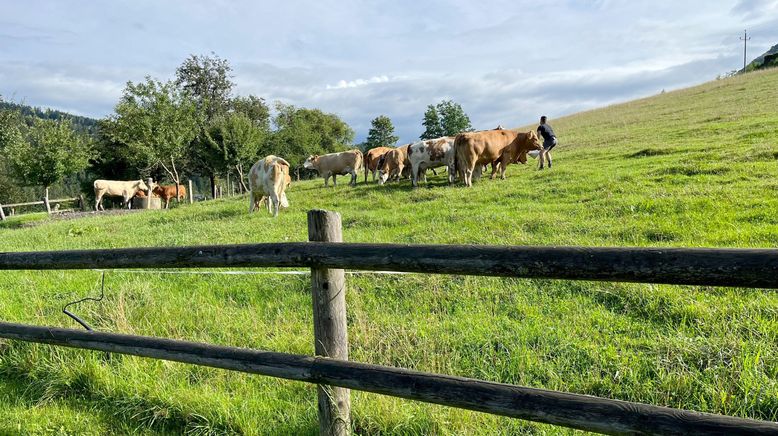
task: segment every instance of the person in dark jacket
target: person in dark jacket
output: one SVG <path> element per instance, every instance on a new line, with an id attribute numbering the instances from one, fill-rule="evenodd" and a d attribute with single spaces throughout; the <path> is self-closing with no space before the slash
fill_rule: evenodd
<path id="1" fill-rule="evenodd" d="M 538 135 L 543 138 L 543 149 L 539 155 L 539 168 L 544 169 L 544 161 L 548 161 L 548 167 L 552 168 L 552 161 L 550 151 L 553 147 L 557 145 L 557 140 L 551 125 L 547 123 L 547 118 L 545 115 L 540 117 L 540 124 L 537 129 Z"/>

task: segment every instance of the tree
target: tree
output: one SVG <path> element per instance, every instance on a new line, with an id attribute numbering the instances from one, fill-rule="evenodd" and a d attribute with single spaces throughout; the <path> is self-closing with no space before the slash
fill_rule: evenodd
<path id="1" fill-rule="evenodd" d="M 444 136 L 438 112 L 434 105 L 428 105 L 427 110 L 425 111 L 423 123 L 425 130 L 419 138 L 423 140 L 438 138 Z"/>
<path id="2" fill-rule="evenodd" d="M 246 97 L 236 97 L 230 101 L 230 105 L 231 111 L 243 114 L 246 116 L 260 128 L 266 130 L 270 130 L 270 109 L 264 99 L 253 95 L 250 95 Z"/>
<path id="3" fill-rule="evenodd" d="M 275 154 L 286 159 L 297 172 L 298 180 L 300 167 L 310 154 L 321 154 L 342 151 L 352 144 L 354 137 L 354 131 L 336 115 L 325 113 L 318 109 L 297 108 L 296 106 L 275 102 L 276 116 L 272 119 L 276 129 L 269 137 L 268 147 Z"/>
<path id="4" fill-rule="evenodd" d="M 440 116 L 441 136 L 454 136 L 465 131 L 471 131 L 473 130 L 470 119 L 465 113 L 461 106 L 451 100 L 445 100 L 437 104 L 437 110 Z"/>
<path id="5" fill-rule="evenodd" d="M 261 150 L 267 139 L 268 129 L 260 126 L 246 114 L 239 112 L 231 112 L 216 120 L 211 128 L 209 136 L 213 142 L 212 146 L 216 146 L 220 153 L 227 171 L 234 168 L 239 176 L 240 184 L 244 191 L 248 190 L 244 182 L 245 176 L 244 168 L 251 166 L 258 158 Z"/>
<path id="6" fill-rule="evenodd" d="M 380 115 L 371 121 L 371 126 L 365 143 L 365 147 L 363 151 L 367 151 L 373 148 L 395 145 L 399 138 L 394 135 L 394 128 L 390 118 L 384 115 Z"/>
<path id="7" fill-rule="evenodd" d="M 128 82 L 121 98 L 115 109 L 115 113 L 106 124 L 106 133 L 113 140 L 127 145 L 133 160 L 141 173 L 148 173 L 159 165 L 175 183 L 177 196 L 180 183 L 180 175 L 178 168 L 183 166 L 188 147 L 197 134 L 200 124 L 197 109 L 194 101 L 171 82 L 162 83 L 147 76 L 145 82 L 136 83 Z"/>
<path id="8" fill-rule="evenodd" d="M 185 93 L 195 101 L 199 110 L 205 115 L 206 124 L 210 123 L 213 119 L 227 111 L 230 105 L 230 95 L 235 84 L 231 80 L 230 74 L 232 69 L 227 60 L 219 58 L 213 51 L 210 56 L 203 56 L 191 55 L 177 68 L 175 84 L 183 89 Z"/>
<path id="9" fill-rule="evenodd" d="M 3 135 L 3 151 L 16 178 L 22 183 L 28 186 L 43 186 L 46 190 L 65 177 L 81 171 L 85 169 L 94 153 L 91 139 L 74 131 L 72 123 L 68 118 L 57 121 L 33 118 L 32 125 L 24 129 L 18 129 L 14 132 L 7 130 Z"/>

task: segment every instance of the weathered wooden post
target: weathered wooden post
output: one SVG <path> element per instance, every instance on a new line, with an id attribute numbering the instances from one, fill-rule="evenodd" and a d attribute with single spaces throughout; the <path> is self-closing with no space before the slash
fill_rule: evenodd
<path id="1" fill-rule="evenodd" d="M 153 178 L 149 177 L 146 182 L 147 182 L 147 193 L 146 191 L 147 196 L 145 205 L 145 209 L 151 209 L 152 197 L 153 188 L 152 190 Z"/>
<path id="2" fill-rule="evenodd" d="M 3 220 L 3 222 L 6 218 L 5 214 L 2 207 L 2 204 L 0 204 L 0 220 Z"/>
<path id="3" fill-rule="evenodd" d="M 83 194 L 79 194 L 78 198 L 79 200 L 79 206 L 82 211 L 86 211 L 87 209 L 86 202 L 85 204 L 85 199 Z"/>
<path id="4" fill-rule="evenodd" d="M 51 214 L 51 209 L 49 201 L 49 187 L 45 188 L 43 200 L 45 208 L 46 208 L 47 214 Z"/>
<path id="5" fill-rule="evenodd" d="M 192 204 L 193 202 L 193 183 L 191 179 L 189 179 L 188 182 L 188 198 L 189 204 Z"/>
<path id="6" fill-rule="evenodd" d="M 311 268 L 315 355 L 348 361 L 348 342 L 345 293 L 346 291 L 344 269 Z M 318 385 L 318 405 L 319 427 L 321 435 L 350 435 L 350 390 L 326 385 Z M 310 242 L 342 242 L 341 218 L 339 213 L 321 210 L 310 210 L 308 214 L 308 233 Z"/>

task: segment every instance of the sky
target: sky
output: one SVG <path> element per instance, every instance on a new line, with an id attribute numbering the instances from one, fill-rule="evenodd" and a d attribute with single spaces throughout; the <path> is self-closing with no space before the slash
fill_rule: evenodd
<path id="1" fill-rule="evenodd" d="M 778 43 L 778 0 L 613 1 L 609 0 L 489 1 L 379 1 L 341 0 L 266 2 L 213 0 L 147 1 L 0 0 L 0 94 L 4 99 L 94 117 L 110 115 L 127 81 L 141 81 L 147 74 L 161 80 L 173 79 L 176 68 L 191 54 L 215 54 L 232 64 L 236 95 L 249 94 L 337 114 L 355 130 L 357 143 L 365 139 L 372 119 L 382 114 L 391 117 L 401 144 L 415 139 L 424 131 L 421 122 L 426 106 L 449 98 L 461 104 L 476 129 L 527 125 L 545 113 L 552 124 L 555 117 L 713 80 L 717 75 L 742 67 L 744 28 L 749 30 L 749 61 Z"/>

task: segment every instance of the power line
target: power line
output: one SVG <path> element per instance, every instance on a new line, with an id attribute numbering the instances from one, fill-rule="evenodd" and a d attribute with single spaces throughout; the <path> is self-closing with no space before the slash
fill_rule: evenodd
<path id="1" fill-rule="evenodd" d="M 746 71 L 747 49 L 747 41 L 751 39 L 747 34 L 747 30 L 744 30 L 744 35 L 745 36 L 738 38 L 744 42 L 744 47 L 743 68 L 743 73 L 747 72 Z"/>

